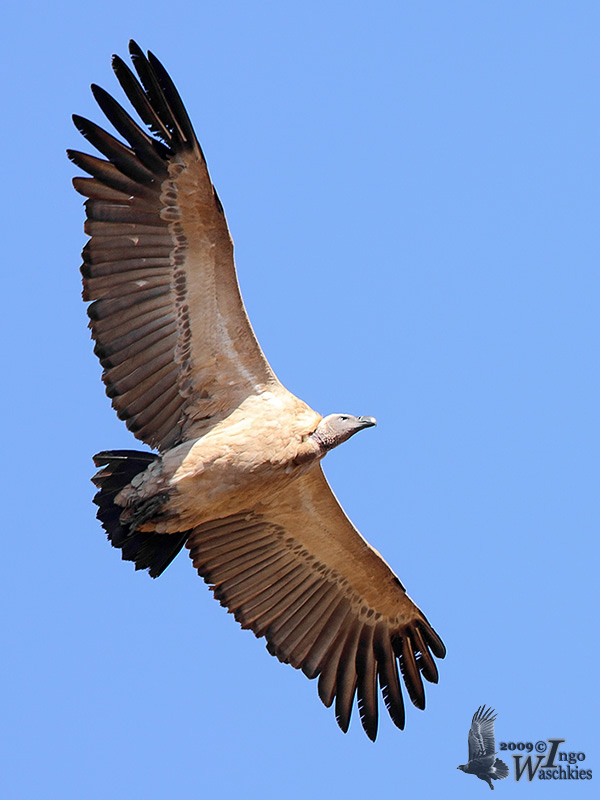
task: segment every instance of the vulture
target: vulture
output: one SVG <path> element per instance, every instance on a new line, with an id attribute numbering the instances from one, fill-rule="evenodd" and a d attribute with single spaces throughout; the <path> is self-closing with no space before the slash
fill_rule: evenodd
<path id="1" fill-rule="evenodd" d="M 411 700 L 421 710 L 425 705 L 423 679 L 436 683 L 439 676 L 434 658 L 446 655 L 443 643 L 389 566 L 351 524 L 328 484 L 320 463 L 328 451 L 376 423 L 373 417 L 334 413 L 323 417 L 281 385 L 257 343 L 240 294 L 227 220 L 185 107 L 168 73 L 152 52 L 146 55 L 133 40 L 129 48 L 135 72 L 117 55 L 111 63 L 138 121 L 97 84 L 91 87 L 95 99 L 121 139 L 81 116 L 73 116 L 76 127 L 102 157 L 69 149 L 68 156 L 87 175 L 74 178 L 74 188 L 85 197 L 87 243 L 82 252 L 83 291 L 107 395 L 131 432 L 154 451 L 114 450 L 95 455 L 98 516 L 112 545 L 121 550 L 122 557 L 157 578 L 185 546 L 196 570 L 241 626 L 266 639 L 268 652 L 318 681 L 318 694 L 327 708 L 335 702 L 336 721 L 346 733 L 355 698 L 365 732 L 375 741 L 378 725 L 378 684 L 392 720 L 401 730 L 406 722 L 401 677 Z"/>
<path id="2" fill-rule="evenodd" d="M 506 778 L 510 772 L 507 766 L 501 759 L 496 758 L 494 724 L 497 715 L 493 709 L 486 709 L 485 705 L 478 708 L 473 717 L 468 736 L 468 763 L 456 767 L 466 773 L 475 775 L 480 779 L 488 783 L 491 789 L 495 790 L 492 781 Z"/>

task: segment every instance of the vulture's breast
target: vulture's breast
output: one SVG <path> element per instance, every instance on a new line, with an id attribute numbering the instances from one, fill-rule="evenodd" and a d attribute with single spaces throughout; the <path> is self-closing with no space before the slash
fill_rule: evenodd
<path id="1" fill-rule="evenodd" d="M 288 392 L 279 393 L 265 392 L 261 395 L 249 397 L 235 412 L 190 446 L 182 446 L 182 458 L 170 480 L 170 486 L 174 493 L 171 505 L 188 524 L 198 525 L 223 513 L 231 514 L 241 510 L 252 510 L 263 498 L 283 489 L 291 481 L 304 472 L 309 465 L 304 462 L 299 466 L 296 462 L 297 455 L 308 435 L 314 431 L 322 417 Z"/>

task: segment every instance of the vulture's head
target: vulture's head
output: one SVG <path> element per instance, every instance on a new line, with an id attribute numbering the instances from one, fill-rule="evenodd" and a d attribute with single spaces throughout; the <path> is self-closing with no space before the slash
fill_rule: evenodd
<path id="1" fill-rule="evenodd" d="M 344 442 L 357 432 L 365 428 L 371 427 L 376 425 L 375 417 L 363 416 L 358 417 L 348 414 L 331 414 L 324 417 L 320 422 L 312 436 L 327 450 L 331 449 Z"/>

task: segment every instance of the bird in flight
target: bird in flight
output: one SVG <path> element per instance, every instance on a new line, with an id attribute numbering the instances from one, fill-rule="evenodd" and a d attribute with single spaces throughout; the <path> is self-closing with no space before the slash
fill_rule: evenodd
<path id="1" fill-rule="evenodd" d="M 468 763 L 456 767 L 466 773 L 476 775 L 479 779 L 486 781 L 492 790 L 495 789 L 491 781 L 506 778 L 510 772 L 507 766 L 501 759 L 496 758 L 494 724 L 497 715 L 493 709 L 486 709 L 485 705 L 478 708 L 472 719 L 472 723 L 468 736 Z"/>
<path id="2" fill-rule="evenodd" d="M 328 708 L 335 701 L 336 720 L 347 732 L 355 696 L 364 730 L 375 741 L 378 724 L 378 682 L 392 721 L 401 729 L 406 719 L 399 674 L 414 705 L 425 708 L 424 680 L 438 682 L 435 659 L 446 655 L 443 643 L 386 562 L 353 527 L 330 488 L 319 464 L 328 451 L 375 423 L 373 417 L 334 413 L 323 417 L 291 393 L 277 379 L 255 338 L 239 291 L 230 236 L 223 208 L 209 177 L 206 162 L 182 101 L 163 64 L 132 41 L 129 46 L 135 73 L 116 55 L 112 63 L 117 79 L 142 123 L 138 123 L 104 89 L 92 84 L 94 97 L 123 142 L 87 119 L 74 115 L 75 126 L 103 158 L 69 149 L 69 158 L 89 176 L 74 178 L 74 188 L 87 198 L 82 274 L 95 352 L 103 367 L 103 382 L 118 416 L 135 436 L 159 452 L 120 450 L 95 455 L 98 516 L 113 546 L 121 550 L 122 557 L 157 578 L 185 545 L 200 576 L 241 625 L 266 639 L 268 652 L 317 680 L 319 697 Z"/>

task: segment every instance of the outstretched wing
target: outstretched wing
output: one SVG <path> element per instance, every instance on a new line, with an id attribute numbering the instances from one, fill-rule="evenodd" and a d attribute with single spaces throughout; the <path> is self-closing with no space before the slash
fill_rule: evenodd
<path id="1" fill-rule="evenodd" d="M 119 57 L 112 59 L 116 76 L 135 110 L 152 135 L 138 125 L 110 95 L 96 85 L 91 88 L 103 112 L 127 144 L 123 143 L 88 120 L 74 115 L 75 126 L 108 160 L 69 150 L 71 160 L 91 176 L 74 178 L 74 187 L 87 198 L 85 232 L 91 237 L 83 252 L 84 299 L 93 301 L 88 310 L 96 352 L 104 368 L 103 379 L 118 415 L 138 438 L 162 450 L 203 433 L 206 428 L 229 414 L 247 397 L 266 385 L 283 392 L 257 343 L 241 299 L 233 260 L 233 246 L 222 207 L 211 182 L 204 157 L 182 102 L 167 72 L 152 54 L 145 55 L 133 41 L 130 50 L 139 81 Z"/>
<path id="2" fill-rule="evenodd" d="M 334 702 L 337 721 L 344 732 L 348 729 L 355 694 L 364 730 L 373 741 L 378 727 L 377 679 L 393 722 L 403 729 L 405 713 L 398 671 L 398 664 L 411 701 L 421 709 L 426 705 L 422 677 L 437 683 L 438 675 L 433 656 L 444 658 L 445 646 L 382 557 L 361 536 L 344 513 L 317 464 L 303 476 L 251 512 L 212 521 L 194 530 L 187 544 L 195 567 L 207 583 L 211 584 L 216 598 L 229 609 L 243 626 L 266 638 L 269 652 L 302 671 L 311 679 L 319 676 L 318 692 L 326 707 Z"/>
<path id="3" fill-rule="evenodd" d="M 494 723 L 496 716 L 494 709 L 486 709 L 485 705 L 478 708 L 472 719 L 472 722 L 468 737 L 469 761 L 495 754 L 495 744 Z"/>

